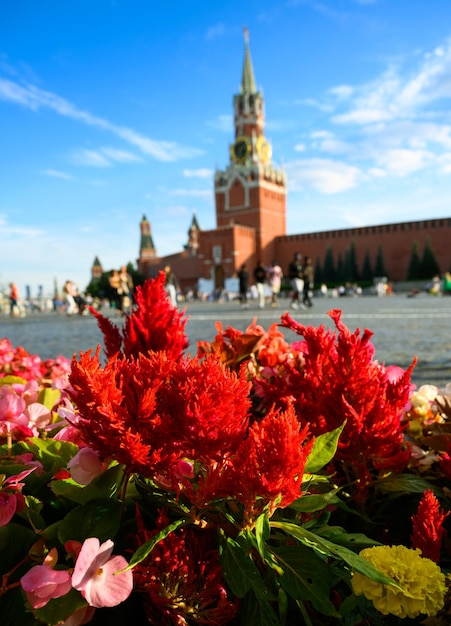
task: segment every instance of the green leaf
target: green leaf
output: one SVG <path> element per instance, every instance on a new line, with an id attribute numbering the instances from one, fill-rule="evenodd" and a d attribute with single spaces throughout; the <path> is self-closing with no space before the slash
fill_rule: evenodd
<path id="1" fill-rule="evenodd" d="M 37 541 L 38 537 L 32 530 L 23 526 L 14 523 L 10 523 L 0 528 L 0 574 L 4 574 L 8 572 L 27 556 L 29 550 L 33 544 Z"/>
<path id="2" fill-rule="evenodd" d="M 377 545 L 381 545 L 380 543 L 368 537 L 362 533 L 347 533 L 342 527 L 334 527 L 326 526 L 316 532 L 317 534 L 334 542 L 343 546 L 346 546 L 358 552 L 366 547 L 371 547 Z"/>
<path id="3" fill-rule="evenodd" d="M 59 525 L 58 530 L 58 537 L 60 542 L 64 544 L 67 540 L 74 540 L 82 542 L 86 539 L 92 537 L 96 537 L 102 542 L 114 538 L 119 529 L 121 512 L 121 502 L 117 500 L 103 498 L 99 498 L 88 503 L 77 507 L 68 513 Z"/>
<path id="4" fill-rule="evenodd" d="M 297 600 L 309 600 L 315 609 L 325 615 L 340 617 L 329 598 L 333 582 L 327 565 L 317 557 L 313 551 L 301 546 L 283 546 L 271 549 L 283 571 L 279 582 L 288 595 Z"/>
<path id="5" fill-rule="evenodd" d="M 269 539 L 270 535 L 270 528 L 268 516 L 265 514 L 263 514 L 258 517 L 255 527 L 255 534 L 258 548 L 260 555 L 264 558 L 266 547 L 265 542 Z"/>
<path id="6" fill-rule="evenodd" d="M 127 567 L 120 571 L 126 571 L 131 569 L 146 558 L 151 552 L 156 544 L 164 539 L 172 532 L 189 523 L 187 519 L 180 518 L 174 522 L 168 525 L 168 526 L 138 548 L 131 558 L 128 567 Z"/>
<path id="7" fill-rule="evenodd" d="M 100 498 L 110 498 L 116 495 L 122 483 L 124 475 L 124 467 L 121 465 L 114 465 L 97 476 L 87 486 L 81 486 L 72 479 L 55 480 L 51 482 L 50 486 L 54 494 L 58 496 L 62 496 L 72 501 L 80 504 L 84 504 L 92 500 Z"/>
<path id="8" fill-rule="evenodd" d="M 45 406 L 50 412 L 53 408 L 60 399 L 61 397 L 61 391 L 57 389 L 48 388 L 44 388 L 40 390 L 38 396 L 37 401 Z"/>
<path id="9" fill-rule="evenodd" d="M 228 536 L 221 552 L 221 561 L 224 577 L 232 592 L 237 596 L 243 598 L 252 589 L 258 598 L 274 600 L 275 599 L 266 587 L 258 569 L 248 552 L 244 544 L 229 537 Z"/>
<path id="10" fill-rule="evenodd" d="M 304 470 L 304 473 L 313 473 L 321 469 L 330 462 L 335 455 L 339 439 L 346 423 L 345 421 L 341 426 L 330 432 L 325 433 L 317 437 L 314 442 L 313 448 L 307 459 Z"/>
<path id="11" fill-rule="evenodd" d="M 383 493 L 389 493 L 402 492 L 403 494 L 408 493 L 422 493 L 430 488 L 434 492 L 439 494 L 441 490 L 437 490 L 432 484 L 418 476 L 411 474 L 397 474 L 375 481 L 376 488 Z"/>
<path id="12" fill-rule="evenodd" d="M 277 528 L 289 534 L 308 547 L 318 552 L 323 555 L 340 559 L 348 565 L 354 570 L 370 578 L 376 582 L 383 584 L 389 584 L 397 587 L 393 580 L 383 574 L 367 561 L 347 548 L 336 544 L 295 524 L 284 522 L 270 521 L 271 527 Z"/>
<path id="13" fill-rule="evenodd" d="M 18 376 L 12 375 L 8 375 L 1 378 L 0 379 L 0 386 L 8 384 L 10 385 L 15 384 L 24 384 L 28 381 Z"/>
<path id="14" fill-rule="evenodd" d="M 336 504 L 340 503 L 340 499 L 336 495 L 339 489 L 336 489 L 324 494 L 311 494 L 313 495 L 306 494 L 289 505 L 290 507 L 299 512 L 310 512 L 322 510 L 331 504 Z"/>
<path id="15" fill-rule="evenodd" d="M 77 610 L 88 604 L 77 590 L 71 589 L 67 594 L 59 598 L 51 599 L 43 608 L 33 611 L 34 616 L 48 626 L 55 626 L 63 622 Z"/>
<path id="16" fill-rule="evenodd" d="M 280 621 L 274 610 L 269 602 L 255 597 L 254 594 L 249 594 L 249 597 L 245 599 L 244 606 L 243 616 L 241 623 L 247 626 L 280 626 Z"/>
<path id="17" fill-rule="evenodd" d="M 21 588 L 14 588 L 5 593 L 0 596 L 0 623 L 4 626 L 36 626 L 37 622 L 32 614 L 26 610 L 24 599 L 24 593 Z"/>
<path id="18" fill-rule="evenodd" d="M 78 452 L 78 446 L 72 443 L 64 441 L 60 441 L 52 439 L 41 439 L 34 437 L 20 442 L 23 449 L 32 453 L 34 457 L 42 462 L 43 466 L 46 471 L 55 471 L 61 468 L 65 468 L 70 459 Z"/>

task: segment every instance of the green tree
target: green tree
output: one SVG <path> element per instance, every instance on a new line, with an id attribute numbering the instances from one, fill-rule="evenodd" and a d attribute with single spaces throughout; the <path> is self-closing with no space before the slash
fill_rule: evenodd
<path id="1" fill-rule="evenodd" d="M 350 245 L 346 252 L 344 264 L 344 280 L 348 282 L 355 282 L 359 280 L 359 275 L 357 263 L 356 254 L 355 241 L 353 240 Z"/>
<path id="2" fill-rule="evenodd" d="M 320 258 L 318 256 L 316 259 L 314 273 L 314 283 L 319 284 L 323 282 L 323 277 Z"/>
<path id="3" fill-rule="evenodd" d="M 338 283 L 343 283 L 346 281 L 345 270 L 345 266 L 342 253 L 340 252 L 338 256 L 337 265 L 336 275 L 336 279 Z"/>
<path id="4" fill-rule="evenodd" d="M 414 241 L 412 245 L 411 254 L 408 269 L 407 276 L 407 280 L 414 280 L 420 278 L 420 261 L 418 249 L 418 242 Z"/>
<path id="5" fill-rule="evenodd" d="M 433 250 L 431 244 L 429 237 L 426 240 L 422 258 L 420 264 L 419 273 L 419 277 L 424 279 L 429 280 L 435 276 L 440 275 L 440 270 Z"/>
<path id="6" fill-rule="evenodd" d="M 384 263 L 382 246 L 383 245 L 379 244 L 375 263 L 374 274 L 377 277 L 388 277 L 388 274 Z"/>
<path id="7" fill-rule="evenodd" d="M 363 261 L 361 276 L 362 281 L 371 281 L 373 278 L 374 274 L 372 268 L 371 260 L 369 251 L 367 248 L 365 254 Z"/>
<path id="8" fill-rule="evenodd" d="M 323 268 L 322 275 L 323 282 L 329 283 L 333 283 L 337 281 L 336 272 L 334 257 L 332 247 L 328 246 L 326 250 Z"/>

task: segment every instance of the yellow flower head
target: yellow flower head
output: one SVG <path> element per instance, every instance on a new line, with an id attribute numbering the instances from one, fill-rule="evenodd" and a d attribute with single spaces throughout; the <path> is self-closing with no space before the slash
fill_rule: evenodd
<path id="1" fill-rule="evenodd" d="M 360 556 L 367 560 L 377 569 L 392 579 L 400 588 L 375 582 L 366 576 L 356 572 L 351 579 L 353 590 L 356 595 L 363 594 L 366 598 L 372 601 L 376 609 L 384 615 L 392 614 L 401 618 L 414 618 L 422 614 L 429 616 L 435 616 L 443 607 L 446 588 L 444 575 L 436 564 L 429 559 L 421 557 L 421 551 L 417 549 L 410 549 L 398 544 L 398 546 L 378 546 L 364 549 L 360 552 Z"/>

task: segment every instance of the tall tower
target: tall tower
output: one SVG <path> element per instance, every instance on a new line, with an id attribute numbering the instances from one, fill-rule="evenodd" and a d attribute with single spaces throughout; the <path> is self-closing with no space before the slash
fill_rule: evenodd
<path id="1" fill-rule="evenodd" d="M 140 224 L 141 238 L 140 240 L 139 257 L 137 261 L 138 271 L 145 275 L 147 271 L 148 263 L 157 257 L 156 251 L 151 234 L 151 225 L 144 214 Z"/>
<path id="2" fill-rule="evenodd" d="M 244 59 L 240 89 L 233 99 L 235 136 L 234 142 L 230 146 L 230 159 L 226 170 L 216 172 L 214 181 L 215 193 L 217 228 L 232 224 L 238 224 L 254 228 L 256 233 L 256 257 L 268 265 L 273 258 L 275 237 L 286 234 L 286 177 L 284 172 L 273 167 L 271 146 L 264 133 L 264 103 L 262 93 L 257 90 L 250 52 L 248 30 L 244 29 Z"/>

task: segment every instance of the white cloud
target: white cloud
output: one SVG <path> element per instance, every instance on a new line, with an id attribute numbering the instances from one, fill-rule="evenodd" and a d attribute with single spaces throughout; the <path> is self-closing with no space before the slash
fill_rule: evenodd
<path id="1" fill-rule="evenodd" d="M 325 194 L 333 194 L 342 192 L 355 187 L 358 182 L 363 176 L 360 169 L 342 162 L 326 159 L 315 158 L 295 161 L 290 163 L 285 166 L 290 187 L 297 188 L 311 188 Z"/>
<path id="2" fill-rule="evenodd" d="M 383 178 L 387 176 L 387 172 L 384 170 L 380 168 L 373 167 L 368 169 L 367 173 L 370 178 Z"/>
<path id="3" fill-rule="evenodd" d="M 78 165 L 87 166 L 91 166 L 101 168 L 106 168 L 112 165 L 111 161 L 99 151 L 90 150 L 86 149 L 80 149 L 71 153 L 71 158 L 72 162 Z"/>
<path id="4" fill-rule="evenodd" d="M 306 148 L 305 144 L 299 143 L 294 146 L 294 150 L 298 152 L 302 152 L 306 150 Z"/>
<path id="5" fill-rule="evenodd" d="M 380 164 L 390 173 L 396 176 L 406 176 L 421 169 L 430 162 L 433 156 L 430 152 L 423 150 L 394 149 L 392 150 L 387 150 L 386 152 L 378 154 L 376 161 Z"/>
<path id="6" fill-rule="evenodd" d="M 192 189 L 176 189 L 169 191 L 169 195 L 178 196 L 188 196 L 202 198 L 208 198 L 212 197 L 212 190 Z"/>
<path id="7" fill-rule="evenodd" d="M 319 110 L 323 112 L 333 112 L 333 107 L 329 103 L 321 102 L 320 100 L 312 98 L 305 98 L 301 99 L 298 99 L 293 102 L 294 105 L 299 105 L 311 107 Z"/>
<path id="8" fill-rule="evenodd" d="M 74 105 L 57 95 L 28 84 L 23 86 L 16 82 L 0 78 L 0 98 L 36 111 L 42 108 L 48 108 L 60 115 L 109 132 L 140 149 L 143 153 L 161 161 L 176 161 L 183 158 L 189 158 L 203 154 L 201 150 L 169 141 L 157 141 L 138 133 L 132 129 L 115 125 L 107 120 L 93 115 L 88 112 L 80 110 Z"/>
<path id="9" fill-rule="evenodd" d="M 420 63 L 415 71 L 408 71 L 399 67 L 392 66 L 376 80 L 360 87 L 354 87 L 355 98 L 349 111 L 337 114 L 333 118 L 333 122 L 341 124 L 368 124 L 376 122 L 408 118 L 420 113 L 425 105 L 438 104 L 441 99 L 451 97 L 451 40 L 444 46 L 436 49 L 431 53 L 423 55 Z"/>
<path id="10" fill-rule="evenodd" d="M 347 99 L 351 97 L 355 91 L 353 87 L 349 85 L 339 85 L 329 89 L 329 93 L 336 97 L 340 99 Z"/>
<path id="11" fill-rule="evenodd" d="M 70 175 L 64 172 L 59 171 L 51 169 L 48 169 L 43 171 L 44 174 L 51 177 L 67 180 L 73 180 L 73 176 Z"/>
<path id="12" fill-rule="evenodd" d="M 201 178 L 212 179 L 213 175 L 213 170 L 207 168 L 204 168 L 200 169 L 194 169 L 196 170 L 184 169 L 182 174 L 186 177 L 190 178 L 192 177 L 197 178 Z"/>
<path id="13" fill-rule="evenodd" d="M 105 156 L 113 161 L 124 163 L 141 162 L 143 159 L 127 151 L 120 150 L 115 148 L 102 148 L 102 152 Z"/>

